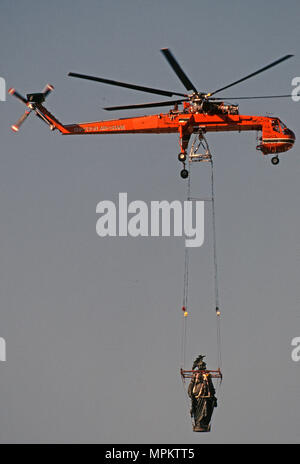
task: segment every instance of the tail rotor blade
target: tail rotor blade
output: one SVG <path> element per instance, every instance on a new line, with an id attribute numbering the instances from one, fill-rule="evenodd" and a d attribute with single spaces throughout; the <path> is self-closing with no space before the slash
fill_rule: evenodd
<path id="1" fill-rule="evenodd" d="M 54 87 L 52 85 L 48 84 L 47 84 L 43 90 L 43 92 L 41 93 L 43 93 L 45 98 L 53 91 Z"/>
<path id="2" fill-rule="evenodd" d="M 24 122 L 30 114 L 31 112 L 31 110 L 25 110 L 24 114 L 20 117 L 16 124 L 12 125 L 11 128 L 14 132 L 18 132 L 20 128 L 20 127 Z"/>
<path id="3" fill-rule="evenodd" d="M 22 96 L 22 95 L 13 88 L 10 88 L 8 91 L 9 94 L 14 96 L 18 99 L 23 103 L 26 105 L 28 104 L 26 103 L 28 103 L 26 98 Z"/>

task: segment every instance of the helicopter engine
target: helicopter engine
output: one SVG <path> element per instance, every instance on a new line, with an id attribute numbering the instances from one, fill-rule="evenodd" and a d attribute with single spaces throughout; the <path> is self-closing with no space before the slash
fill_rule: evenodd
<path id="1" fill-rule="evenodd" d="M 239 114 L 239 106 L 237 105 L 227 105 L 220 101 L 221 102 L 213 102 L 209 100 L 203 100 L 200 102 L 196 100 L 191 106 L 191 112 L 196 113 L 202 113 L 211 115 L 216 114 L 228 114 L 235 115 Z"/>
<path id="2" fill-rule="evenodd" d="M 239 106 L 237 105 L 226 105 L 223 103 L 222 103 L 218 105 L 218 107 L 219 111 L 223 114 L 228 114 L 235 115 L 239 114 Z"/>

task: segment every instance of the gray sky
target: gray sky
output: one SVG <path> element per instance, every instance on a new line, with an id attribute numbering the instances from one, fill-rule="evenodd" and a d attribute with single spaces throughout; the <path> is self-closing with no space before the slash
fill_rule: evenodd
<path id="1" fill-rule="evenodd" d="M 9 97 L 0 104 L 1 157 L 0 180 L 0 302 L 0 334 L 7 342 L 7 363 L 0 363 L 0 442 L 183 443 L 299 443 L 300 396 L 299 391 L 299 365 L 291 360 L 291 338 L 300 336 L 299 293 L 300 246 L 299 237 L 299 208 L 300 182 L 299 141 L 276 168 L 256 150 L 255 133 L 209 135 L 209 142 L 215 157 L 217 230 L 222 327 L 223 383 L 211 434 L 193 434 L 179 374 L 184 258 L 184 238 L 99 238 L 96 233 L 96 204 L 102 200 L 117 200 L 118 192 L 128 192 L 128 200 L 185 200 L 186 184 L 179 176 L 177 135 L 121 135 L 67 138 L 52 133 L 33 116 L 16 136 L 9 128 L 25 110 L 19 102 Z M 160 48 L 169 46 L 192 81 L 204 92 L 219 88 L 290 52 L 296 57 L 266 73 L 227 91 L 227 95 L 254 95 L 290 93 L 292 78 L 299 75 L 299 1 L 290 1 L 158 1 L 22 1 L 2 0 L 0 24 L 1 62 L 0 76 L 22 93 L 40 91 L 48 81 L 56 87 L 46 106 L 62 121 L 67 123 L 110 118 L 101 106 L 157 101 L 157 97 L 125 89 L 67 78 L 69 70 L 181 92 L 185 90 L 160 53 Z M 191 253 L 190 298 L 187 360 L 188 368 L 198 354 L 205 353 L 210 367 L 216 367 L 215 324 L 213 302 L 210 209 L 206 207 L 206 243 Z M 240 114 L 273 114 L 280 117 L 299 137 L 299 104 L 289 99 L 241 101 Z M 208 196 L 207 167 L 194 168 L 194 186 L 197 193 Z M 132 115 L 152 112 L 143 110 Z"/>

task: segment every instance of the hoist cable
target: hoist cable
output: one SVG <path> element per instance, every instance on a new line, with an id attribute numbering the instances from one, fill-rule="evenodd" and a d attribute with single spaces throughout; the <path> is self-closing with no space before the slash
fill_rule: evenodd
<path id="1" fill-rule="evenodd" d="M 182 335 L 181 340 L 182 338 L 181 355 L 181 366 L 183 369 L 185 365 L 186 347 L 187 320 L 188 308 L 188 301 L 189 279 L 189 248 L 185 246 L 185 251 L 184 253 L 185 257 L 184 262 L 184 281 L 183 298 L 183 302 L 182 309 L 184 313 L 182 331 Z M 190 196 L 191 182 L 191 171 L 189 174 L 187 185 L 187 200 Z"/>
<path id="2" fill-rule="evenodd" d="M 211 205 L 212 213 L 213 245 L 213 251 L 214 273 L 214 279 L 215 301 L 216 318 L 217 330 L 217 359 L 218 369 L 221 369 L 222 360 L 221 353 L 221 343 L 220 320 L 220 316 L 219 293 L 218 272 L 217 259 L 217 251 L 216 232 L 215 209 L 215 199 L 214 176 L 214 167 L 213 160 L 212 156 L 210 161 L 211 167 Z"/>
<path id="3" fill-rule="evenodd" d="M 204 138 L 202 133 L 199 137 L 200 141 L 195 148 L 196 140 L 195 138 L 191 148 L 191 153 L 195 154 L 201 145 L 206 152 L 205 156 L 201 156 L 200 161 L 210 161 L 211 169 L 211 199 L 212 225 L 213 257 L 214 279 L 214 293 L 216 317 L 217 361 L 218 369 L 221 370 L 222 361 L 221 350 L 221 339 L 220 316 L 219 291 L 217 256 L 216 226 L 215 215 L 215 198 L 214 175 L 214 167 L 212 155 L 210 153 L 209 147 L 205 138 Z M 181 362 L 182 369 L 185 365 L 186 350 L 187 328 L 188 301 L 189 281 L 189 252 L 188 247 L 185 247 L 184 281 L 183 298 L 183 305 L 182 309 L 184 313 L 182 331 Z M 193 162 L 193 158 L 189 157 L 189 175 L 187 185 L 187 200 L 191 200 L 191 169 Z"/>

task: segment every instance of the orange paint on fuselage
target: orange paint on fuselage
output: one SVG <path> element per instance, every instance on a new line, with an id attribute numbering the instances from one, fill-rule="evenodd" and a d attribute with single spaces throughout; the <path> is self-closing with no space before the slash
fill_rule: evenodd
<path id="1" fill-rule="evenodd" d="M 118 119 L 70 124 L 65 125 L 61 123 L 42 105 L 37 105 L 38 109 L 53 127 L 57 129 L 64 135 L 105 134 L 118 134 L 134 133 L 149 134 L 153 133 L 157 134 L 162 133 L 179 133 L 181 138 L 197 132 L 201 129 L 205 132 L 252 131 L 262 131 L 261 143 L 257 147 L 263 154 L 284 152 L 292 148 L 295 141 L 295 134 L 284 125 L 278 118 L 262 116 L 241 115 L 237 114 L 216 114 L 212 115 L 200 113 L 182 112 L 171 111 L 168 113 L 136 117 Z"/>

